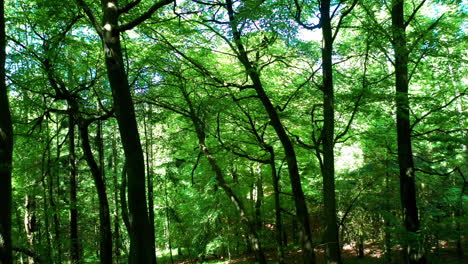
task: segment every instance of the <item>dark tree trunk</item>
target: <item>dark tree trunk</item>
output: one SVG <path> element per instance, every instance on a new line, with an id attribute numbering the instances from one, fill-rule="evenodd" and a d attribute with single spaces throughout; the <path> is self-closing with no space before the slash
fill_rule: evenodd
<path id="1" fill-rule="evenodd" d="M 152 154 L 151 150 L 152 146 L 152 132 L 151 125 L 149 125 L 149 132 L 148 129 L 148 122 L 144 116 L 143 120 L 144 124 L 145 143 L 146 161 L 147 183 L 148 193 L 147 191 L 148 200 L 148 204 L 150 231 L 150 238 L 153 242 L 152 247 L 153 245 L 152 252 L 153 256 L 152 257 L 152 264 L 157 264 L 156 256 L 155 233 L 155 225 L 154 202 L 154 198 L 153 196 L 154 192 L 153 187 L 153 183 L 151 163 Z M 152 115 L 151 109 L 151 105 L 150 107 L 148 117 Z"/>
<path id="2" fill-rule="evenodd" d="M 47 172 L 45 160 L 46 153 L 44 151 L 41 164 L 42 164 L 41 173 L 42 177 L 41 181 L 42 189 L 43 193 L 42 194 L 43 198 L 42 200 L 44 213 L 49 211 L 47 193 L 46 181 L 45 176 Z M 46 259 L 50 262 L 52 262 L 52 244 L 49 233 L 50 233 L 50 227 L 49 218 L 48 214 L 44 214 L 44 222 L 46 242 Z M 48 138 L 48 136 L 45 137 Z"/>
<path id="3" fill-rule="evenodd" d="M 364 258 L 364 253 L 365 255 L 364 248 L 364 242 L 362 236 L 363 235 L 359 235 L 358 242 L 358 258 Z"/>
<path id="4" fill-rule="evenodd" d="M 54 188 L 55 184 L 53 172 L 52 170 L 53 166 L 58 166 L 58 158 L 55 162 L 55 164 L 52 163 L 51 156 L 51 146 L 52 140 L 49 140 L 47 147 L 47 169 L 46 167 L 47 184 L 48 200 L 50 208 L 52 212 L 53 227 L 54 233 L 53 245 L 56 250 L 54 256 L 58 264 L 62 263 L 61 262 L 62 249 L 61 242 L 61 235 L 59 226 L 60 224 L 58 214 L 58 210 L 55 201 L 54 192 Z M 49 129 L 46 129 L 46 133 L 50 133 Z"/>
<path id="5" fill-rule="evenodd" d="M 274 129 L 283 147 L 288 168 L 296 211 L 299 227 L 299 237 L 301 241 L 303 252 L 303 257 L 304 263 L 310 264 L 315 262 L 315 254 L 313 249 L 312 236 L 309 220 L 308 210 L 306 204 L 299 173 L 296 155 L 293 145 L 284 127 L 274 106 L 265 91 L 257 69 L 248 58 L 247 52 L 241 40 L 241 34 L 238 30 L 237 20 L 233 8 L 233 4 L 231 0 L 227 0 L 226 5 L 228 12 L 233 38 L 238 51 L 238 59 L 243 65 L 253 84 L 255 91 L 270 119 L 270 123 Z"/>
<path id="6" fill-rule="evenodd" d="M 322 132 L 323 162 L 321 169 L 323 181 L 323 194 L 325 217 L 325 225 L 324 242 L 326 245 L 326 259 L 327 263 L 342 263 L 340 252 L 339 237 L 336 212 L 335 185 L 334 156 L 334 98 L 333 75 L 332 58 L 333 44 L 330 11 L 330 1 L 323 0 L 320 5 L 321 22 L 323 39 L 322 58 L 323 87 L 323 94 L 324 120 Z"/>
<path id="7" fill-rule="evenodd" d="M 400 177 L 400 195 L 403 212 L 404 224 L 405 229 L 412 236 L 418 236 L 419 226 L 418 210 L 416 200 L 415 173 L 411 143 L 410 110 L 408 92 L 408 51 L 406 39 L 404 12 L 404 0 L 393 0 L 391 13 L 392 21 L 393 42 L 395 57 L 395 61 L 396 97 L 396 106 L 398 158 Z M 421 243 L 418 242 L 405 245 L 404 253 L 406 262 L 412 264 L 419 264 L 426 263 L 425 254 Z"/>
<path id="8" fill-rule="evenodd" d="M 115 258 L 116 256 L 115 262 L 118 264 L 120 263 L 121 249 L 122 245 L 120 235 L 120 224 L 119 209 L 120 205 L 119 200 L 119 195 L 118 172 L 117 168 L 118 166 L 118 155 L 117 150 L 116 141 L 114 137 L 112 137 L 112 158 L 109 166 L 112 170 L 113 177 L 114 195 L 115 210 L 114 227 L 114 246 Z"/>
<path id="9" fill-rule="evenodd" d="M 174 262 L 172 251 L 171 229 L 171 223 L 169 215 L 169 204 L 167 188 L 167 180 L 165 177 L 164 182 L 164 186 L 165 200 L 164 198 L 165 204 L 165 209 L 166 225 L 167 235 L 169 251 L 170 258 L 171 264 L 175 263 Z"/>
<path id="10" fill-rule="evenodd" d="M 119 16 L 124 13 L 128 13 L 133 8 L 138 5 L 141 1 L 134 1 L 119 9 L 118 0 L 101 0 L 102 22 L 100 26 L 91 8 L 82 0 L 75 0 L 83 9 L 101 38 L 108 78 L 112 92 L 113 106 L 116 116 L 126 160 L 126 168 L 128 176 L 128 204 L 131 223 L 129 264 L 152 263 L 154 254 L 154 241 L 147 235 L 150 230 L 146 200 L 145 172 L 143 152 L 139 136 L 134 107 L 127 75 L 124 64 L 120 39 L 120 33 L 133 28 L 147 19 L 159 9 L 175 0 L 163 0 L 157 1 L 145 12 L 133 20 L 125 24 L 119 24 Z"/>
<path id="11" fill-rule="evenodd" d="M 134 107 L 127 75 L 124 64 L 120 40 L 120 33 L 117 28 L 119 17 L 117 6 L 117 1 L 102 0 L 103 18 L 102 39 L 108 78 L 112 90 L 114 111 L 115 111 L 126 160 L 128 191 L 128 203 L 132 229 L 130 236 L 130 249 L 129 264 L 151 263 L 153 254 L 152 250 L 154 242 L 148 234 L 150 231 L 146 202 L 145 171 L 143 152 L 139 136 Z"/>
<path id="12" fill-rule="evenodd" d="M 77 178 L 76 156 L 75 145 L 75 120 L 73 114 L 69 114 L 69 154 L 70 176 L 70 246 L 70 258 L 72 264 L 77 264 L 81 263 L 80 250 L 78 232 L 78 218 L 77 195 Z"/>
<path id="13" fill-rule="evenodd" d="M 272 178 L 274 192 L 275 210 L 275 218 L 276 232 L 277 248 L 279 259 L 279 264 L 284 264 L 284 245 L 282 236 L 284 227 L 283 229 L 281 214 L 280 192 L 279 183 L 280 178 L 276 170 L 275 157 L 275 153 L 273 147 L 269 146 L 268 145 L 267 149 L 270 154 L 270 163 Z"/>
<path id="14" fill-rule="evenodd" d="M 132 230 L 132 227 L 129 219 L 127 201 L 126 193 L 127 185 L 127 173 L 126 164 L 124 164 L 124 166 L 122 170 L 121 181 L 120 190 L 119 188 L 120 196 L 120 205 L 122 213 L 122 219 L 126 228 L 128 233 L 131 234 Z"/>
<path id="15" fill-rule="evenodd" d="M 111 224 L 108 200 L 104 180 L 102 176 L 101 168 L 97 164 L 92 152 L 89 140 L 88 124 L 81 120 L 78 124 L 84 156 L 90 169 L 95 185 L 99 200 L 100 242 L 99 257 L 100 255 L 100 263 L 105 264 L 112 263 L 112 241 Z"/>
<path id="16" fill-rule="evenodd" d="M 264 197 L 263 186 L 263 179 L 261 170 L 257 176 L 257 177 L 256 187 L 257 195 L 255 203 L 255 222 L 257 230 L 259 231 L 262 229 L 263 223 L 262 219 L 261 208 L 263 201 Z"/>
<path id="17" fill-rule="evenodd" d="M 4 1 L 1 0 L 0 5 L 0 202 L 0 263 L 5 264 L 12 264 L 11 226 L 12 228 L 11 219 L 12 186 L 11 185 L 12 160 L 13 144 L 13 131 L 10 113 L 5 76 L 5 68 L 6 54 L 5 50 L 6 46 L 5 25 L 4 14 Z"/>
<path id="18" fill-rule="evenodd" d="M 391 229 L 390 221 L 386 218 L 388 217 L 383 217 L 384 225 L 384 263 L 389 264 L 392 262 L 392 258 L 391 253 L 392 255 L 391 244 L 391 240 L 390 227 Z M 390 168 L 389 165 L 389 161 L 386 152 L 385 163 L 385 193 L 386 197 L 390 197 L 389 178 L 389 172 Z M 391 208 L 390 201 L 388 198 L 385 202 L 385 208 L 386 212 L 391 212 Z"/>

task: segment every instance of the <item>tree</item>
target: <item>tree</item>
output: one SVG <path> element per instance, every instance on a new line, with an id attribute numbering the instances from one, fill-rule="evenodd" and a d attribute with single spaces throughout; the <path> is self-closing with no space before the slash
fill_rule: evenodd
<path id="1" fill-rule="evenodd" d="M 154 242 L 150 240 L 151 236 L 147 236 L 146 233 L 151 231 L 148 215 L 145 192 L 145 170 L 142 146 L 141 145 L 130 88 L 123 58 L 122 49 L 120 41 L 120 34 L 135 27 L 151 16 L 154 12 L 168 4 L 172 3 L 174 0 L 162 0 L 155 3 L 145 12 L 131 21 L 125 24 L 119 25 L 119 20 L 120 16 L 126 14 L 138 5 L 141 1 L 137 0 L 129 3 L 123 7 L 119 7 L 117 0 L 107 0 L 102 2 L 102 26 L 84 0 L 77 0 L 78 4 L 82 7 L 102 41 L 103 51 L 109 81 L 112 91 L 114 108 L 119 127 L 121 139 L 125 154 L 128 179 L 129 210 L 132 228 L 130 236 L 131 240 L 129 263 L 156 263 L 155 252 L 152 251 Z"/>
<path id="2" fill-rule="evenodd" d="M 393 44 L 395 59 L 394 63 L 395 69 L 395 91 L 396 111 L 397 131 L 398 153 L 398 159 L 400 174 L 400 197 L 403 210 L 404 228 L 415 237 L 420 228 L 416 196 L 415 172 L 411 139 L 410 108 L 408 94 L 409 83 L 408 68 L 408 53 L 405 28 L 410 21 L 405 21 L 404 14 L 404 0 L 393 0 L 391 12 Z M 422 245 L 416 241 L 405 245 L 405 261 L 412 264 L 421 264 L 426 263 L 425 255 Z"/>
<path id="3" fill-rule="evenodd" d="M 11 228 L 12 223 L 11 214 L 12 193 L 11 180 L 12 163 L 13 141 L 13 132 L 6 82 L 5 70 L 6 52 L 6 43 L 4 11 L 4 1 L 0 1 L 0 187 L 0 201 L 1 199 L 0 208 L 0 263 L 5 264 L 9 264 L 13 263 L 12 255 Z"/>
<path id="4" fill-rule="evenodd" d="M 298 23 L 303 27 L 309 30 L 321 28 L 323 41 L 322 48 L 322 83 L 319 88 L 323 94 L 323 125 L 321 129 L 319 138 L 313 139 L 316 144 L 321 144 L 322 147 L 321 151 L 318 146 L 310 146 L 311 149 L 315 149 L 320 166 L 323 182 L 323 199 L 325 215 L 325 227 L 324 242 L 326 246 L 326 253 L 327 263 L 342 263 L 340 251 L 341 251 L 337 218 L 335 190 L 335 159 L 334 148 L 336 140 L 345 135 L 353 119 L 356 108 L 353 110 L 353 114 L 345 131 L 335 137 L 335 104 L 333 72 L 333 43 L 342 25 L 343 20 L 353 9 L 358 1 L 352 1 L 349 7 L 341 11 L 338 23 L 333 33 L 331 21 L 341 7 L 342 1 L 331 12 L 331 1 L 319 1 L 319 5 L 320 19 L 318 25 L 308 25 L 301 20 L 302 7 L 297 0 L 295 0 L 296 11 L 295 18 Z M 357 101 L 356 106 L 359 104 L 360 96 Z"/>

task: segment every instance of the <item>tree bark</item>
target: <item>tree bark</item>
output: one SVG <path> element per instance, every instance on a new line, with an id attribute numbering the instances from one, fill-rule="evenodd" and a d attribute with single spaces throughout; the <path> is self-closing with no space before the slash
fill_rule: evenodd
<path id="1" fill-rule="evenodd" d="M 150 227 L 148 217 L 146 200 L 145 173 L 144 159 L 135 115 L 135 111 L 129 86 L 128 79 L 124 64 L 120 40 L 120 33 L 118 27 L 119 16 L 117 6 L 117 0 L 102 0 L 103 18 L 102 39 L 108 78 L 110 83 L 113 99 L 113 104 L 118 124 L 126 160 L 128 192 L 129 217 L 131 224 L 129 264 L 151 263 L 153 254 L 152 251 L 154 241 L 151 241 L 151 237 L 147 235 L 150 231 Z"/>
<path id="2" fill-rule="evenodd" d="M 12 259 L 11 228 L 12 224 L 11 213 L 12 193 L 11 180 L 12 164 L 13 142 L 13 131 L 7 92 L 5 76 L 6 46 L 5 26 L 4 13 L 4 1 L 1 0 L 0 5 L 0 202 L 0 263 L 5 264 L 12 264 Z"/>
<path id="3" fill-rule="evenodd" d="M 52 239 L 52 244 L 56 250 L 52 256 L 56 258 L 53 260 L 60 264 L 61 262 L 62 249 L 61 240 L 61 235 L 59 225 L 60 225 L 57 206 L 55 202 L 54 193 L 54 188 L 55 184 L 54 177 L 54 173 L 52 169 L 54 166 L 58 166 L 58 158 L 53 164 L 51 157 L 51 146 L 52 140 L 48 141 L 47 148 L 46 153 L 47 151 L 47 164 L 46 170 L 47 184 L 48 200 L 50 208 L 52 212 L 53 230 L 55 235 L 53 241 Z M 46 128 L 46 132 L 49 136 L 50 131 L 47 123 Z"/>
<path id="4" fill-rule="evenodd" d="M 95 161 L 90 145 L 89 138 L 88 123 L 87 125 L 83 119 L 78 124 L 84 155 L 89 167 L 94 181 L 98 196 L 99 202 L 100 240 L 100 244 L 99 255 L 101 264 L 105 264 L 112 263 L 112 241 L 111 224 L 108 200 L 105 185 L 102 176 L 101 169 Z"/>
<path id="5" fill-rule="evenodd" d="M 70 245 L 71 243 L 70 252 L 71 264 L 81 264 L 80 249 L 78 233 L 78 217 L 77 194 L 77 171 L 76 162 L 75 139 L 75 119 L 72 113 L 69 116 L 69 151 L 70 179 Z"/>
<path id="6" fill-rule="evenodd" d="M 323 39 L 322 57 L 323 93 L 324 120 L 322 132 L 323 160 L 323 164 L 321 164 L 321 169 L 323 181 L 323 194 L 325 217 L 325 225 L 324 242 L 326 246 L 326 262 L 332 264 L 342 264 L 340 251 L 339 236 L 336 212 L 335 183 L 334 158 L 334 97 L 332 55 L 333 49 L 333 43 L 330 12 L 330 0 L 323 0 L 320 5 L 321 22 Z"/>
<path id="7" fill-rule="evenodd" d="M 36 207 L 36 201 L 34 196 L 32 195 L 27 194 L 25 197 L 25 202 L 24 206 L 25 208 L 24 223 L 24 227 L 29 247 L 29 250 L 34 251 L 34 244 L 35 238 L 34 234 L 37 230 L 36 229 L 36 213 L 35 215 Z M 28 256 L 28 264 L 34 264 L 35 262 L 34 258 L 30 256 Z"/>
<path id="8" fill-rule="evenodd" d="M 392 0 L 392 8 L 391 13 L 392 23 L 393 45 L 395 57 L 395 81 L 396 93 L 395 97 L 396 103 L 397 138 L 398 152 L 398 159 L 400 175 L 400 195 L 403 212 L 404 224 L 406 231 L 410 233 L 410 236 L 418 237 L 419 225 L 418 210 L 416 200 L 415 173 L 411 143 L 410 110 L 408 91 L 409 84 L 408 81 L 408 51 L 406 38 L 404 14 L 404 0 Z M 420 242 L 407 243 L 404 250 L 405 262 L 412 264 L 421 264 L 426 263 L 425 253 Z"/>
<path id="9" fill-rule="evenodd" d="M 152 151 L 151 152 L 152 146 L 152 130 L 150 125 L 148 130 L 148 123 L 145 117 L 143 117 L 144 126 L 145 142 L 146 161 L 147 183 L 148 193 L 147 191 L 148 201 L 148 207 L 150 230 L 150 238 L 153 242 L 152 247 L 152 264 L 157 264 L 156 256 L 155 233 L 155 223 L 154 204 L 154 200 L 153 193 L 154 195 L 153 184 L 153 180 L 151 171 L 152 169 L 151 165 Z M 151 105 L 150 107 L 148 117 L 152 115 L 151 109 Z"/>
<path id="10" fill-rule="evenodd" d="M 120 263 L 121 249 L 122 246 L 120 234 L 120 224 L 119 209 L 120 205 L 119 200 L 119 195 L 118 172 L 117 168 L 118 166 L 118 157 L 116 141 L 113 135 L 112 137 L 112 161 L 109 165 L 112 169 L 113 176 L 114 194 L 115 211 L 114 226 L 114 246 L 115 258 L 116 256 L 115 262 L 118 264 Z"/>
<path id="11" fill-rule="evenodd" d="M 271 171 L 273 186 L 274 193 L 275 209 L 275 218 L 276 232 L 277 248 L 279 259 L 279 264 L 285 264 L 284 253 L 284 245 L 282 236 L 283 232 L 283 227 L 281 213 L 280 193 L 279 182 L 280 178 L 276 170 L 275 157 L 275 153 L 273 147 L 267 145 L 267 149 L 270 154 L 270 163 Z"/>

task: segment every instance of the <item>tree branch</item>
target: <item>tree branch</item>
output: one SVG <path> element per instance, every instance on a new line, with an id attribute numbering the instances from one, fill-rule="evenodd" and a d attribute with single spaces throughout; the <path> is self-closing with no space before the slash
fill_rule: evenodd
<path id="1" fill-rule="evenodd" d="M 403 26 L 407 27 L 414 18 L 417 13 L 422 6 L 423 6 L 426 1 L 427 0 L 422 0 L 421 2 L 412 13 L 408 19 L 405 23 L 405 25 Z"/>
<path id="2" fill-rule="evenodd" d="M 133 8 L 141 2 L 141 0 L 133 0 L 133 1 L 124 6 L 119 8 L 118 10 L 118 14 L 122 14 L 127 13 Z"/>
<path id="3" fill-rule="evenodd" d="M 354 0 L 350 7 L 343 12 L 342 13 L 341 15 L 335 31 L 332 38 L 332 42 L 333 42 L 338 34 L 339 31 L 342 25 L 344 19 L 347 15 L 351 13 L 351 12 L 357 4 L 358 0 Z"/>
<path id="4" fill-rule="evenodd" d="M 127 30 L 129 30 L 137 26 L 149 18 L 159 9 L 175 1 L 176 0 L 161 0 L 152 5 L 148 10 L 135 19 L 134 20 L 122 25 L 117 28 L 118 31 L 123 32 Z M 83 0 L 79 0 L 77 1 L 81 1 Z"/>
<path id="5" fill-rule="evenodd" d="M 436 108 L 430 110 L 426 113 L 421 116 L 422 117 L 416 118 L 416 120 L 414 122 L 410 127 L 410 131 L 413 131 L 414 127 L 418 124 L 424 119 L 433 113 L 439 111 L 453 103 L 456 100 L 460 97 L 464 96 L 466 92 L 462 92 L 456 96 L 450 100 L 450 101 L 443 105 Z"/>
<path id="6" fill-rule="evenodd" d="M 90 8 L 86 3 L 85 0 L 76 0 L 76 1 L 81 8 L 83 8 L 84 11 L 87 16 L 91 22 L 92 25 L 100 37 L 102 37 L 102 30 L 101 26 L 93 12 Z"/>

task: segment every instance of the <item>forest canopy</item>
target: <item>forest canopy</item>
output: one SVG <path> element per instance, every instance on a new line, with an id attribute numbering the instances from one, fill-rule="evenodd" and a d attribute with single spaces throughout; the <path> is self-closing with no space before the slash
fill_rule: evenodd
<path id="1" fill-rule="evenodd" d="M 0 17 L 0 264 L 125 263 L 135 264 L 178 263 L 302 263 L 306 264 L 379 263 L 466 263 L 467 233 L 467 101 L 467 0 L 110 0 L 13 0 L 1 1 Z"/>

